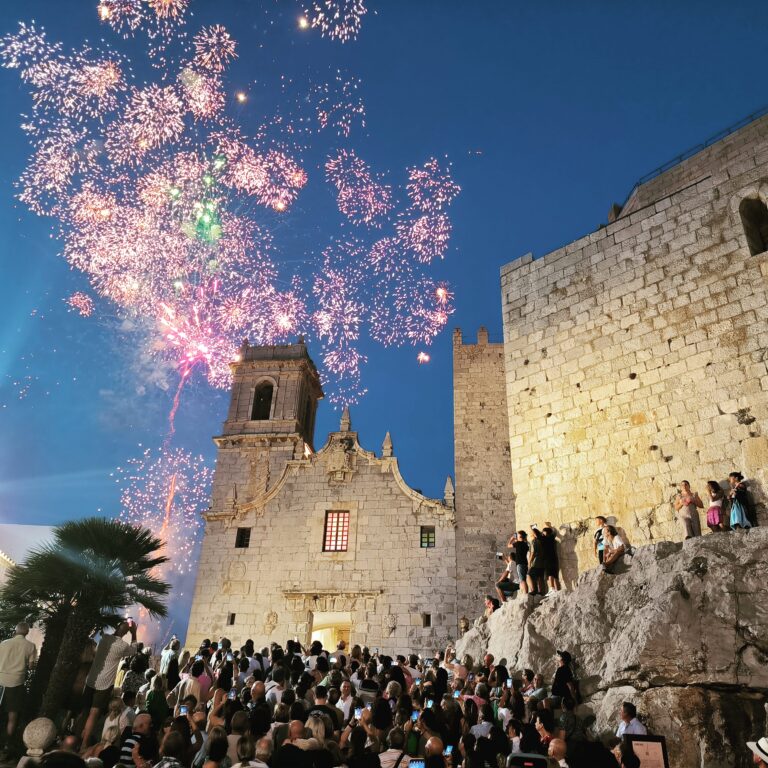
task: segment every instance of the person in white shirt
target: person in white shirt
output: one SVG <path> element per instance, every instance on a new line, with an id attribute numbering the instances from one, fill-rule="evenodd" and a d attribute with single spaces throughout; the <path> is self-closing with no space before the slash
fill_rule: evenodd
<path id="1" fill-rule="evenodd" d="M 162 650 L 160 664 L 159 673 L 165 677 L 167 677 L 171 661 L 175 658 L 178 659 L 179 651 L 181 647 L 180 641 L 174 636 L 170 643 Z"/>
<path id="2" fill-rule="evenodd" d="M 490 704 L 485 703 L 480 708 L 478 719 L 478 723 L 470 728 L 470 732 L 477 739 L 488 736 L 494 724 L 493 710 Z"/>
<path id="3" fill-rule="evenodd" d="M 604 551 L 603 564 L 603 571 L 607 573 L 615 573 L 615 569 L 621 562 L 626 551 L 625 545 L 616 528 L 610 525 L 606 525 L 603 530 L 603 537 L 606 548 Z"/>
<path id="4" fill-rule="evenodd" d="M 392 768 L 396 765 L 401 768 L 409 765 L 410 757 L 404 753 L 405 749 L 405 734 L 401 728 L 394 728 L 388 732 L 387 741 L 389 749 L 379 754 L 379 759 L 381 768 Z"/>
<path id="5" fill-rule="evenodd" d="M 625 735 L 647 735 L 647 729 L 637 718 L 637 713 L 635 705 L 630 702 L 623 702 L 620 713 L 620 722 L 616 732 L 616 737 L 621 738 Z"/>
<path id="6" fill-rule="evenodd" d="M 18 722 L 19 713 L 23 707 L 24 701 L 24 683 L 27 671 L 35 664 L 37 657 L 36 645 L 26 639 L 30 629 L 27 623 L 19 623 L 15 628 L 15 633 L 13 637 L 0 643 L 0 688 L 4 689 L 2 700 L 2 707 L 7 713 L 7 719 L 6 732 L 9 740 L 14 735 Z"/>
<path id="7" fill-rule="evenodd" d="M 136 637 L 137 633 L 137 625 L 132 619 L 120 623 L 113 635 L 103 635 L 99 641 L 93 663 L 87 677 L 84 692 L 85 699 L 90 705 L 87 719 L 81 737 L 81 743 L 84 749 L 89 746 L 90 737 L 98 719 L 108 707 L 115 681 L 119 664 L 124 657 L 134 655 L 137 651 Z M 121 638 L 130 632 L 132 641 L 130 645 Z"/>
<path id="8" fill-rule="evenodd" d="M 341 695 L 336 705 L 337 708 L 343 712 L 343 721 L 347 722 L 349 718 L 354 699 L 352 695 L 352 687 L 350 681 L 346 680 L 342 682 L 340 691 Z"/>

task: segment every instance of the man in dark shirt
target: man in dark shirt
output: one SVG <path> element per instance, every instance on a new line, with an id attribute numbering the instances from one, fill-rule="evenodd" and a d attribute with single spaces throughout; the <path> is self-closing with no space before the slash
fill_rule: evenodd
<path id="1" fill-rule="evenodd" d="M 529 546 L 527 542 L 527 532 L 520 530 L 510 540 L 508 546 L 514 550 L 513 558 L 516 566 L 516 573 L 520 590 L 522 594 L 527 594 L 528 590 L 527 582 L 528 568 L 528 560 Z"/>
<path id="2" fill-rule="evenodd" d="M 341 711 L 335 707 L 329 706 L 327 700 L 327 689 L 321 685 L 315 686 L 315 704 L 309 711 L 308 715 L 316 714 L 330 718 L 334 731 L 341 731 Z"/>
<path id="3" fill-rule="evenodd" d="M 574 692 L 575 694 L 574 676 L 571 668 L 572 658 L 568 651 L 557 651 L 558 665 L 553 679 L 549 701 L 550 705 L 554 708 L 559 708 L 563 698 L 570 697 L 575 699 Z"/>

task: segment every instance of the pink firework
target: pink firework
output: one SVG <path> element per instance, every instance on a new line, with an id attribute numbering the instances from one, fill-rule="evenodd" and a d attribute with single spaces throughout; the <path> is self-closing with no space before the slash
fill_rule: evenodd
<path id="1" fill-rule="evenodd" d="M 146 0 L 147 4 L 154 12 L 158 19 L 164 19 L 179 20 L 185 13 L 189 4 L 189 0 Z"/>
<path id="2" fill-rule="evenodd" d="M 93 296 L 109 300 L 121 318 L 155 318 L 147 352 L 173 362 L 181 377 L 172 417 L 183 385 L 195 373 L 217 387 L 229 384 L 229 365 L 244 336 L 256 344 L 282 343 L 305 333 L 320 343 L 326 385 L 333 402 L 352 402 L 365 392 L 360 382 L 364 333 L 385 344 L 429 344 L 452 312 L 451 291 L 430 274 L 430 263 L 446 255 L 451 229 L 447 209 L 459 191 L 447 166 L 434 160 L 408 170 L 406 179 L 376 174 L 347 142 L 366 123 L 359 79 L 335 71 L 327 84 L 303 83 L 291 97 L 294 82 L 282 77 L 282 91 L 255 80 L 247 88 L 251 114 L 281 92 L 282 100 L 273 113 L 260 115 L 252 136 L 239 127 L 226 72 L 237 53 L 234 39 L 221 25 L 209 25 L 188 38 L 182 31 L 190 0 L 101 0 L 97 11 L 104 22 L 128 38 L 139 31 L 147 33 L 144 48 L 159 73 L 144 82 L 136 82 L 129 56 L 104 44 L 67 51 L 31 24 L 0 40 L 0 65 L 16 71 L 31 93 L 32 109 L 23 126 L 33 150 L 19 181 L 19 199 L 35 212 L 55 217 L 64 258 L 87 279 Z M 295 232 L 300 242 L 305 205 L 296 205 L 311 181 L 304 157 L 327 156 L 325 175 L 341 214 L 332 221 L 345 232 L 351 223 L 366 241 L 330 235 L 331 246 L 278 251 L 270 229 Z M 356 35 L 366 6 L 347 0 L 309 0 L 306 19 L 329 37 L 346 41 Z"/>
<path id="3" fill-rule="evenodd" d="M 201 456 L 195 456 L 180 449 L 164 449 L 155 455 L 147 449 L 141 458 L 129 460 L 126 467 L 118 468 L 116 482 L 122 486 L 120 519 L 131 524 L 148 528 L 163 541 L 169 561 L 163 568 L 163 575 L 173 582 L 173 575 L 187 573 L 193 565 L 191 556 L 202 531 L 202 513 L 207 508 L 212 474 Z"/>
<path id="4" fill-rule="evenodd" d="M 419 262 L 427 264 L 436 258 L 444 258 L 450 239 L 451 231 L 451 223 L 447 214 L 438 211 L 423 214 L 414 219 L 403 219 L 398 225 L 398 232 L 400 240 L 406 249 L 412 252 Z"/>
<path id="5" fill-rule="evenodd" d="M 415 207 L 423 211 L 430 212 L 440 211 L 452 202 L 462 189 L 451 177 L 450 170 L 441 168 L 437 160 L 433 158 L 420 168 L 410 168 L 408 173 L 409 177 L 407 188 L 408 194 Z"/>
<path id="6" fill-rule="evenodd" d="M 202 69 L 218 73 L 224 71 L 231 60 L 237 57 L 236 48 L 236 43 L 224 26 L 220 24 L 202 28 L 193 38 L 195 49 L 195 64 Z"/>
<path id="7" fill-rule="evenodd" d="M 337 155 L 326 162 L 326 177 L 337 188 L 337 201 L 339 209 L 353 224 L 364 224 L 370 226 L 381 226 L 381 222 L 393 209 L 391 188 L 376 180 L 367 164 L 351 150 L 340 150 Z"/>
<path id="8" fill-rule="evenodd" d="M 420 351 L 417 356 L 417 361 L 420 365 L 423 364 L 429 363 L 432 357 L 427 353 L 423 351 Z"/>
<path id="9" fill-rule="evenodd" d="M 315 88 L 312 96 L 315 103 L 316 118 L 320 129 L 331 129 L 336 131 L 339 136 L 349 137 L 354 126 L 365 127 L 365 108 L 362 100 L 357 92 L 360 86 L 360 81 L 356 78 L 345 79 L 339 71 L 332 82 Z"/>
<path id="10" fill-rule="evenodd" d="M 305 10 L 304 18 L 308 20 L 311 26 L 320 30 L 323 36 L 345 43 L 356 38 L 360 30 L 363 16 L 367 11 L 363 0 L 315 0 L 310 7 Z"/>
<path id="11" fill-rule="evenodd" d="M 108 24 L 116 31 L 127 35 L 132 33 L 145 21 L 144 0 L 100 0 L 97 10 L 100 19 Z"/>
<path id="12" fill-rule="evenodd" d="M 93 314 L 94 308 L 94 304 L 92 298 L 83 292 L 76 292 L 66 299 L 66 303 L 70 306 L 70 311 L 77 311 L 82 317 L 89 317 Z"/>
<path id="13" fill-rule="evenodd" d="M 226 100 L 220 79 L 215 76 L 201 74 L 189 68 L 183 71 L 179 78 L 185 103 L 195 119 L 214 120 L 224 108 Z"/>

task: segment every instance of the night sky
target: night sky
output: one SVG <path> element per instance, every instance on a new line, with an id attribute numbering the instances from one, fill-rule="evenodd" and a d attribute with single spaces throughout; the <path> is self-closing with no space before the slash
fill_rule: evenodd
<path id="1" fill-rule="evenodd" d="M 455 231 L 449 253 L 433 272 L 449 281 L 456 295 L 456 313 L 431 349 L 432 361 L 419 367 L 414 347 L 385 349 L 368 341 L 362 348 L 370 360 L 362 374 L 369 394 L 351 410 L 364 447 L 377 451 L 389 429 L 405 480 L 428 495 L 441 496 L 446 475 L 453 473 L 451 330 L 458 325 L 471 342 L 479 325 L 487 325 L 493 341 L 501 340 L 499 267 L 531 250 L 538 257 L 599 227 L 613 202 L 623 202 L 638 177 L 768 103 L 762 82 L 768 7 L 762 0 L 621 3 L 590 0 L 541 3 L 512 0 L 371 0 L 358 41 L 344 45 L 296 28 L 297 5 L 290 1 L 193 0 L 189 29 L 216 22 L 226 24 L 241 45 L 229 82 L 244 88 L 263 72 L 323 76 L 339 66 L 361 78 L 368 126 L 356 142 L 372 165 L 396 172 L 434 156 L 450 160 L 462 192 L 450 211 Z M 67 311 L 64 298 L 88 287 L 83 276 L 69 270 L 51 233 L 51 223 L 28 212 L 14 199 L 14 184 L 29 154 L 19 115 L 29 109 L 29 96 L 13 71 L 0 70 L 0 224 L 3 232 L 0 295 L 0 521 L 48 524 L 95 513 L 116 513 L 120 493 L 110 472 L 163 440 L 174 380 L 138 356 L 121 330 L 121 321 L 103 301 L 91 319 Z M 92 0 L 16 0 L 0 4 L 0 33 L 14 32 L 18 21 L 34 19 L 67 45 L 116 36 L 99 22 Z M 197 378 L 184 396 L 178 418 L 176 444 L 215 459 L 211 436 L 219 432 L 228 397 Z M 301 231 L 286 217 L 281 243 L 286 253 L 321 250 L 331 233 L 325 213 L 330 201 L 310 189 L 301 204 Z M 320 407 L 315 444 L 338 425 L 339 413 L 327 402 Z M 259 120 L 259 104 L 251 101 L 241 110 L 244 123 Z"/>

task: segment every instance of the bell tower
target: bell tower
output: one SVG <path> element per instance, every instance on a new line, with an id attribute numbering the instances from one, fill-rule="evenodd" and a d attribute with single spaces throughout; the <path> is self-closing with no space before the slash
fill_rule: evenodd
<path id="1" fill-rule="evenodd" d="M 231 364 L 233 379 L 229 409 L 221 435 L 213 439 L 219 448 L 213 486 L 211 513 L 218 514 L 235 513 L 239 505 L 257 501 L 279 478 L 287 461 L 300 458 L 313 450 L 314 425 L 318 402 L 323 396 L 319 375 L 308 353 L 304 340 L 301 336 L 296 344 L 269 346 L 252 346 L 244 340 L 237 359 Z"/>

